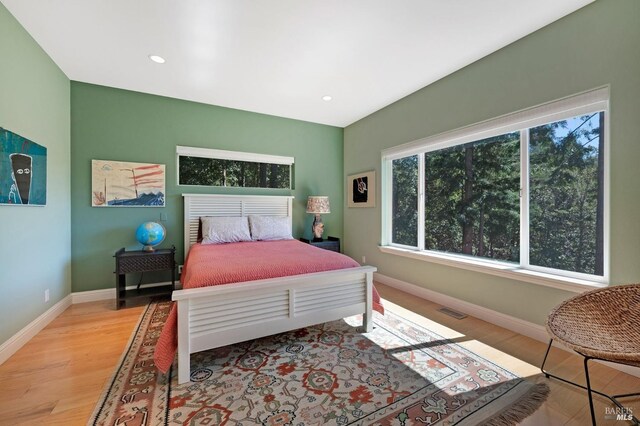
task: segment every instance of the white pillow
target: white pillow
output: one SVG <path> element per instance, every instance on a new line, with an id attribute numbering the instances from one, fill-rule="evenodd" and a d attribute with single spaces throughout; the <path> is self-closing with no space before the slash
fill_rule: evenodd
<path id="1" fill-rule="evenodd" d="M 272 216 L 249 216 L 249 221 L 251 229 L 251 235 L 253 240 L 278 240 L 293 239 L 290 221 L 290 217 Z"/>
<path id="2" fill-rule="evenodd" d="M 251 241 L 251 237 L 247 217 L 202 217 L 202 244 L 216 244 L 236 242 L 247 241 Z"/>

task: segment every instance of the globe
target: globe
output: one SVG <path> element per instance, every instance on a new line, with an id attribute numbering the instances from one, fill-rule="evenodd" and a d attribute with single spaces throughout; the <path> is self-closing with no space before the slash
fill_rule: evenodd
<path id="1" fill-rule="evenodd" d="M 158 245 L 162 243 L 166 236 L 166 231 L 163 225 L 155 222 L 145 222 L 138 227 L 136 231 L 136 237 L 137 241 L 143 245 L 143 251 L 154 251 L 153 247 Z"/>

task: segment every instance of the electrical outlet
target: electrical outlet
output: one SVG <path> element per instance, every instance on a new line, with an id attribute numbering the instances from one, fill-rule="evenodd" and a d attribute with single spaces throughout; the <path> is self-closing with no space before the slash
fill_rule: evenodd
<path id="1" fill-rule="evenodd" d="M 178 265 L 178 274 L 181 274 L 183 269 L 183 265 Z"/>
<path id="2" fill-rule="evenodd" d="M 366 256 L 363 255 L 362 258 L 362 264 L 365 264 L 366 262 Z"/>
<path id="3" fill-rule="evenodd" d="M 44 301 L 45 303 L 49 302 L 50 296 L 49 289 L 46 289 L 44 293 Z"/>
<path id="4" fill-rule="evenodd" d="M 167 221 L 168 219 L 168 217 L 166 213 L 160 213 L 160 220 L 163 221 Z"/>

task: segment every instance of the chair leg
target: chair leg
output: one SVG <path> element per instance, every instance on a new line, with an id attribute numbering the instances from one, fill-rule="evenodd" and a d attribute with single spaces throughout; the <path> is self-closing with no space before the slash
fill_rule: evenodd
<path id="1" fill-rule="evenodd" d="M 590 379 L 589 375 L 588 366 L 589 357 L 584 357 L 584 366 L 585 374 L 587 389 L 588 396 L 590 408 L 591 417 L 593 426 L 596 426 L 595 412 L 594 409 L 592 394 L 590 383 Z"/>
<path id="2" fill-rule="evenodd" d="M 549 378 L 550 376 L 544 369 L 545 364 L 551 348 L 552 347 L 553 339 L 550 339 L 542 364 L 540 368 L 542 373 L 544 374 L 546 378 Z"/>
<path id="3" fill-rule="evenodd" d="M 575 352 L 584 357 L 584 366 L 586 382 L 587 387 L 553 374 L 544 369 L 554 339 L 551 339 L 548 346 L 540 369 L 546 378 L 553 378 L 572 385 L 587 391 L 589 400 L 590 410 L 593 425 L 596 426 L 595 413 L 593 403 L 593 394 L 599 395 L 608 399 L 619 409 L 621 413 L 627 413 L 630 418 L 626 419 L 630 421 L 635 425 L 640 426 L 640 420 L 635 416 L 627 411 L 627 409 L 616 399 L 636 396 L 640 396 L 640 393 L 631 393 L 612 396 L 591 388 L 590 379 L 588 369 L 588 360 L 597 359 L 599 358 L 588 357 L 578 352 Z"/>
<path id="4" fill-rule="evenodd" d="M 624 398 L 636 396 L 640 396 L 640 393 L 627 393 L 629 394 L 612 395 L 613 398 Z"/>

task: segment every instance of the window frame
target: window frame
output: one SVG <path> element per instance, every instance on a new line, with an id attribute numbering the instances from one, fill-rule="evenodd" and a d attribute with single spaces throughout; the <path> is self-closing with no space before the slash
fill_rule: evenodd
<path id="1" fill-rule="evenodd" d="M 176 184 L 179 186 L 198 187 L 215 188 L 240 188 L 270 190 L 293 190 L 293 165 L 296 163 L 294 157 L 234 151 L 204 148 L 181 146 L 176 146 Z M 247 162 L 285 165 L 289 165 L 289 188 L 248 187 L 232 186 L 200 185 L 184 184 L 180 183 L 180 157 L 194 157 Z"/>
<path id="2" fill-rule="evenodd" d="M 547 285 L 554 280 L 580 286 L 600 286 L 609 282 L 610 266 L 610 137 L 609 85 L 461 128 L 383 150 L 381 158 L 382 183 L 381 190 L 382 208 L 381 251 L 429 261 L 502 275 Z M 529 259 L 529 129 L 538 126 L 586 114 L 604 111 L 604 175 L 603 238 L 603 275 L 601 276 L 531 265 Z M 427 153 L 516 131 L 520 132 L 520 263 L 515 263 L 424 249 L 425 231 L 424 220 L 425 216 L 424 157 Z M 418 154 L 418 246 L 409 246 L 392 243 L 393 160 Z"/>

